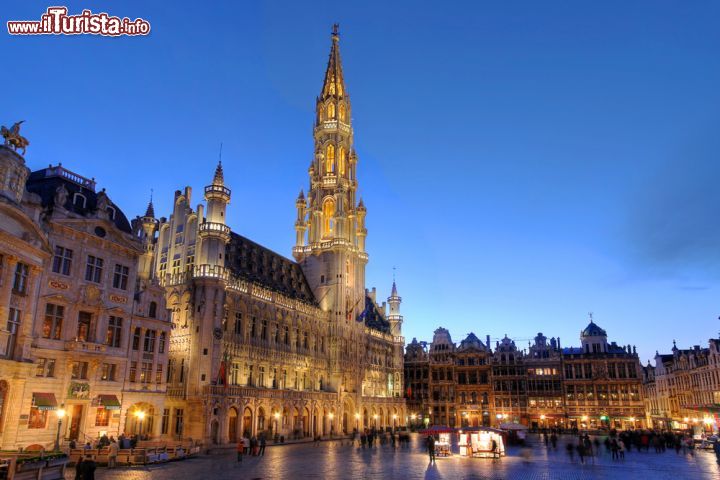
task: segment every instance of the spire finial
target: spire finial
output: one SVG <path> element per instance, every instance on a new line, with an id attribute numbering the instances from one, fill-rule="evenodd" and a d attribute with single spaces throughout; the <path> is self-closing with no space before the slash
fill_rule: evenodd
<path id="1" fill-rule="evenodd" d="M 153 201 L 153 190 L 151 187 L 151 193 L 149 203 L 146 210 L 145 216 L 154 218 L 155 215 Z"/>
<path id="2" fill-rule="evenodd" d="M 593 312 L 589 312 L 588 315 L 589 315 L 590 323 L 594 323 L 593 320 Z"/>
<path id="3" fill-rule="evenodd" d="M 339 25 L 338 23 L 334 23 L 332 29 L 332 33 L 331 33 L 333 41 L 338 41 L 339 39 Z"/>

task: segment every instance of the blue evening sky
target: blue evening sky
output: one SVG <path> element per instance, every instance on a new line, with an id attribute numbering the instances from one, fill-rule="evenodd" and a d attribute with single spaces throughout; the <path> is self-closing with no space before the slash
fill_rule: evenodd
<path id="1" fill-rule="evenodd" d="M 377 286 L 381 297 L 389 295 L 394 264 L 403 305 L 405 337 L 430 340 L 435 327 L 448 327 L 456 342 L 468 334 L 517 337 L 523 347 L 538 332 L 561 337 L 564 346 L 576 345 L 589 310 L 617 343 L 638 345 L 643 363 L 658 350 L 702 344 L 718 333 L 720 260 L 720 6 L 717 2 L 636 1 L 416 2 L 190 2 L 184 1 L 66 2 L 72 14 L 84 8 L 151 21 L 149 37 L 0 37 L 2 109 L 0 124 L 26 119 L 24 130 L 31 142 L 26 159 L 33 170 L 57 163 L 97 181 L 130 218 L 143 212 L 153 188 L 157 215 L 168 215 L 175 189 L 193 186 L 195 203 L 201 201 L 201 188 L 210 181 L 222 141 L 227 184 L 234 190 L 228 220 L 236 231 L 289 257 L 294 239 L 295 199 L 301 187 L 307 191 L 315 97 L 319 92 L 329 49 L 331 23 L 340 22 L 343 65 L 352 102 L 361 194 L 368 208 L 368 286 Z M 39 18 L 50 2 L 2 2 L 1 21 Z"/>

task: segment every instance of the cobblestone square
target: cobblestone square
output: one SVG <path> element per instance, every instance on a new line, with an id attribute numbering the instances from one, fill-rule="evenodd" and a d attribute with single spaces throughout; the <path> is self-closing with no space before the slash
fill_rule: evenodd
<path id="1" fill-rule="evenodd" d="M 561 437 L 557 451 L 548 450 L 533 437 L 529 448 L 509 447 L 507 456 L 499 460 L 455 457 L 438 459 L 434 465 L 430 465 L 420 438 L 413 434 L 411 446 L 407 448 L 396 448 L 386 445 L 363 449 L 345 442 L 323 442 L 317 446 L 310 444 L 300 444 L 268 447 L 264 457 L 245 457 L 241 465 L 237 463 L 234 452 L 216 455 L 207 455 L 179 462 L 113 470 L 99 469 L 96 479 L 107 480 L 249 479 L 400 479 L 513 479 L 574 480 L 618 478 L 650 478 L 654 480 L 705 479 L 720 479 L 720 469 L 711 451 L 698 451 L 693 455 L 668 451 L 661 454 L 629 451 L 624 461 L 613 461 L 603 447 L 599 455 L 581 464 L 576 456 L 572 462 L 563 448 L 572 438 Z M 66 479 L 74 479 L 74 470 L 70 467 Z"/>

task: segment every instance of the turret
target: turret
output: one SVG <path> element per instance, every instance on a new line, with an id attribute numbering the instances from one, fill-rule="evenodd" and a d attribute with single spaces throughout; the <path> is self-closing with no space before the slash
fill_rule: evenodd
<path id="1" fill-rule="evenodd" d="M 398 337 L 401 336 L 403 318 L 400 312 L 400 307 L 402 300 L 397 291 L 396 283 L 394 280 L 393 283 L 390 297 L 388 297 L 389 312 L 388 319 L 390 323 L 391 332 L 394 337 Z"/>
<path id="2" fill-rule="evenodd" d="M 230 228 L 226 225 L 225 212 L 231 196 L 231 191 L 224 184 L 224 177 L 221 161 L 216 168 L 212 183 L 205 187 L 205 198 L 207 205 L 206 216 L 204 220 L 199 226 L 199 233 L 201 244 L 200 267 L 208 270 L 205 274 L 210 272 L 221 273 L 216 267 L 224 268 L 224 258 L 225 248 L 230 239 Z"/>
<path id="3" fill-rule="evenodd" d="M 138 274 L 141 279 L 150 279 L 153 275 L 153 253 L 155 242 L 155 233 L 158 227 L 158 221 L 155 216 L 153 201 L 151 195 L 145 214 L 139 219 L 142 230 L 142 239 L 144 250 L 139 260 L 139 269 Z"/>
<path id="4" fill-rule="evenodd" d="M 305 219 L 306 213 L 306 200 L 302 189 L 296 201 L 297 214 L 297 218 L 295 223 L 296 237 L 296 246 L 300 247 L 304 246 L 305 242 L 305 234 L 307 227 L 307 223 Z"/>

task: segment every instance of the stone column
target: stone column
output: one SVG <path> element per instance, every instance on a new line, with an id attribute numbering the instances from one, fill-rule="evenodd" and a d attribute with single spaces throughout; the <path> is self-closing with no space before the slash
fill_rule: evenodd
<path id="1" fill-rule="evenodd" d="M 2 283 L 0 287 L 0 319 L 7 319 L 9 314 L 9 308 L 12 290 L 13 279 L 18 261 L 18 257 L 10 255 L 6 259 L 6 264 L 4 268 L 4 272 L 3 278 L 0 279 Z M 0 326 L 3 330 L 5 326 Z"/>
<path id="2" fill-rule="evenodd" d="M 39 284 L 41 268 L 33 265 L 29 268 L 27 296 L 25 303 L 25 311 L 23 312 L 22 319 L 17 338 L 18 351 L 21 352 L 20 358 L 27 359 L 31 357 L 31 345 L 33 337 L 33 330 L 35 315 L 38 308 L 37 294 L 40 286 Z"/>

